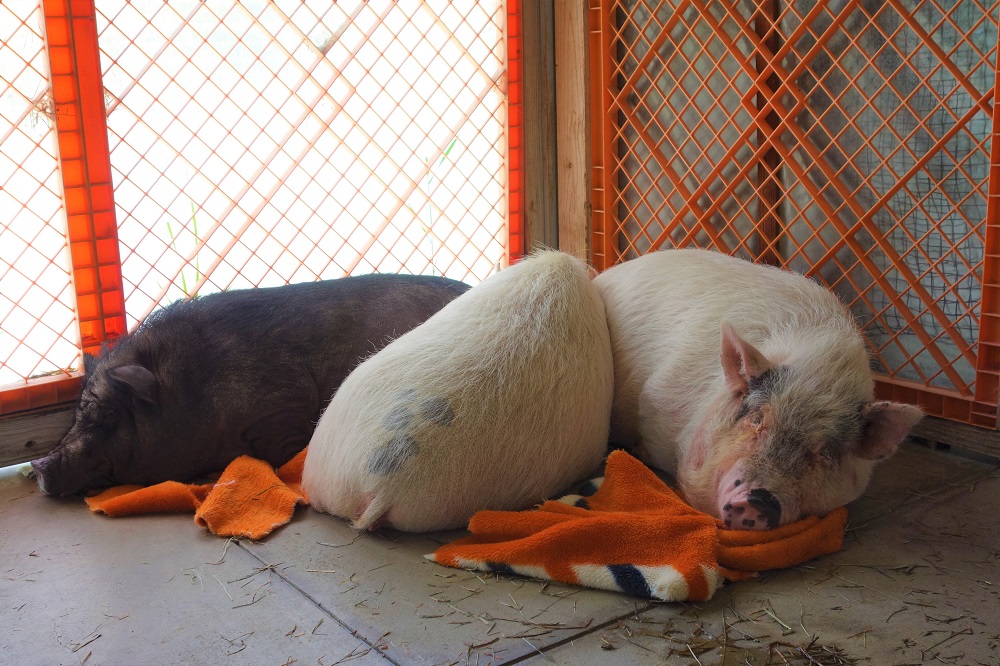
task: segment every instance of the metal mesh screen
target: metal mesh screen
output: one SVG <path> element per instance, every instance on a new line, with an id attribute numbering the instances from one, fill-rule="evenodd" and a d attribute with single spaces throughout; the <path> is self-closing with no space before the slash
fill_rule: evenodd
<path id="1" fill-rule="evenodd" d="M 376 271 L 432 273 L 477 283 L 506 261 L 505 10 L 502 2 L 218 2 L 101 2 L 98 19 L 119 219 L 127 309 L 131 322 L 159 305 L 198 291 L 270 285 Z"/>
<path id="2" fill-rule="evenodd" d="M 592 2 L 595 106 L 600 106 L 595 199 L 595 257 L 602 267 L 664 246 L 701 246 L 789 268 L 819 279 L 849 304 L 872 345 L 874 366 L 891 389 L 936 413 L 996 427 L 996 363 L 980 353 L 981 335 L 983 268 L 986 253 L 996 70 L 998 4 L 966 0 L 945 3 L 776 1 L 706 2 L 624 0 L 620 2 Z M 986 371 L 990 382 L 976 387 Z"/>

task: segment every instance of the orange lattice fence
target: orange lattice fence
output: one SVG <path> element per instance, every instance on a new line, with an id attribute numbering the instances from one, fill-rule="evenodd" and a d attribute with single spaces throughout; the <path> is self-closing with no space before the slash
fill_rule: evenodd
<path id="1" fill-rule="evenodd" d="M 44 11 L 16 2 L 22 16 L 1 5 L 4 154 L 0 172 L 5 207 L 16 215 L 0 227 L 0 315 L 0 415 L 71 398 L 78 385 L 82 349 L 93 353 L 160 306 L 196 293 L 324 279 L 377 271 L 437 274 L 476 283 L 524 253 L 520 2 L 298 2 L 152 2 L 44 0 Z"/>
<path id="2" fill-rule="evenodd" d="M 997 299 L 1000 148 L 993 140 L 997 126 L 997 4 L 965 0 L 954 2 L 839 2 L 590 0 L 594 172 L 593 260 L 599 269 L 661 247 L 703 246 L 800 271 L 823 282 L 849 304 L 870 341 L 882 396 L 921 404 L 929 413 L 996 429 L 1000 359 L 1000 303 Z"/>
<path id="3" fill-rule="evenodd" d="M 71 399 L 79 389 L 79 368 L 82 350 L 96 352 L 103 341 L 123 334 L 125 325 L 111 185 L 93 18 L 71 18 L 58 3 L 50 3 L 43 17 L 41 8 L 19 3 L 0 8 L 0 29 L 4 34 L 3 106 L 5 113 L 1 127 L 7 172 L 3 179 L 1 242 L 5 250 L 0 261 L 3 313 L 0 329 L 0 383 L 7 386 L 0 394 L 0 415 Z"/>

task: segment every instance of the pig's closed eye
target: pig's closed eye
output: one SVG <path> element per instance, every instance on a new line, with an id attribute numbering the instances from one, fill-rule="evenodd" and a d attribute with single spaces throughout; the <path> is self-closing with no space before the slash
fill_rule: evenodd
<path id="1" fill-rule="evenodd" d="M 831 468 L 836 466 L 836 459 L 830 450 L 823 448 L 814 454 L 814 458 L 819 464 L 825 468 Z"/>
<path id="2" fill-rule="evenodd" d="M 749 419 L 750 425 L 755 426 L 760 426 L 763 422 L 763 416 L 761 412 L 756 412 L 751 415 Z"/>
<path id="3" fill-rule="evenodd" d="M 102 407 L 99 412 L 99 416 L 97 421 L 94 425 L 105 430 L 111 430 L 118 426 L 121 419 L 121 410 L 113 407 Z"/>

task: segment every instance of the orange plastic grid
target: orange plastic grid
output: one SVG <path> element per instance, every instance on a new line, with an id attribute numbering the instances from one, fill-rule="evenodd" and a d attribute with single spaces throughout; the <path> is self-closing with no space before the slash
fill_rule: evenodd
<path id="1" fill-rule="evenodd" d="M 526 249 L 524 194 L 525 167 L 524 162 L 523 61 L 522 18 L 523 14 L 521 0 L 507 0 L 507 33 L 506 37 L 507 51 L 507 170 L 507 258 L 510 265 L 524 257 Z"/>
<path id="2" fill-rule="evenodd" d="M 129 3 L 106 0 L 94 11 L 93 3 L 46 3 L 59 110 L 80 105 L 59 123 L 76 283 L 87 351 L 96 351 L 103 333 L 108 339 L 125 330 L 124 311 L 133 324 L 159 305 L 200 291 L 315 279 L 376 270 L 441 273 L 474 282 L 524 254 L 522 76 L 519 2 L 418 4 L 404 12 L 394 3 L 341 2 L 318 8 L 284 0 L 262 4 L 182 2 L 145 5 L 146 17 Z M 71 367 L 56 378 L 35 379 L 0 394 L 0 414 L 72 399 L 80 384 Z M 423 55 L 432 60 L 414 82 L 415 56 L 399 57 L 399 44 L 413 45 L 422 36 Z M 167 106 L 181 91 L 187 97 L 180 112 Z M 120 224 L 115 225 L 110 186 L 113 177 Z M 286 124 L 284 134 L 273 135 L 273 121 Z M 409 172 L 393 175 L 386 167 L 404 165 Z M 98 42 L 104 77 L 97 76 Z M 177 163 L 190 171 L 178 176 Z M 399 144 L 411 153 L 400 157 Z"/>
<path id="3" fill-rule="evenodd" d="M 590 9 L 594 176 L 593 260 L 598 269 L 661 247 L 705 246 L 799 271 L 823 282 L 849 303 L 868 337 L 881 375 L 878 394 L 921 404 L 929 413 L 996 429 L 1000 361 L 996 293 L 997 147 L 994 143 L 998 4 L 887 1 L 883 3 L 735 2 L 591 0 Z"/>
<path id="4" fill-rule="evenodd" d="M 63 189 L 63 203 L 67 224 L 82 350 L 88 353 L 97 353 L 104 342 L 113 340 L 125 332 L 125 316 L 112 187 L 93 2 L 46 0 L 44 4 L 46 38 L 52 87 L 53 114 L 55 118 Z M 79 389 L 79 375 L 66 370 L 63 375 L 27 382 L 22 386 L 0 392 L 0 414 L 34 408 L 72 398 Z"/>

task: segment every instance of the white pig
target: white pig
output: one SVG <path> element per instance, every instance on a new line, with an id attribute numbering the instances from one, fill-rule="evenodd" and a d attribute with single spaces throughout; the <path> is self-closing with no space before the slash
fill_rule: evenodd
<path id="1" fill-rule="evenodd" d="M 615 366 L 615 395 L 612 416 L 612 441 L 632 447 L 645 462 L 674 474 L 690 504 L 719 518 L 734 529 L 767 529 L 810 515 L 821 515 L 860 496 L 877 462 L 890 456 L 923 414 L 913 405 L 873 401 L 874 386 L 865 343 L 848 310 L 829 290 L 798 274 L 703 250 L 666 250 L 654 252 L 608 269 L 594 280 L 606 306 Z"/>
<path id="2" fill-rule="evenodd" d="M 482 509 L 514 510 L 527 508 L 561 491 L 595 470 L 606 452 L 613 388 L 613 372 L 609 337 L 602 302 L 583 263 L 563 253 L 542 252 L 492 276 L 361 364 L 344 382 L 323 414 L 310 442 L 302 479 L 313 508 L 348 518 L 360 530 L 384 526 L 415 532 L 464 527 L 473 513 Z"/>

